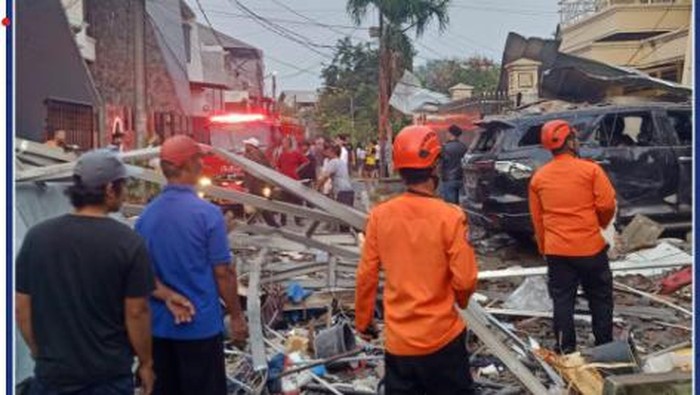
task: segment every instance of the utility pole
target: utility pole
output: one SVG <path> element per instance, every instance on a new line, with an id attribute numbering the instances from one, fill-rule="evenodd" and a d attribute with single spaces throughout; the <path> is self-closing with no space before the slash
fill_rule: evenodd
<path id="1" fill-rule="evenodd" d="M 134 7 L 134 35 L 135 39 L 134 48 L 134 67 L 135 89 L 135 117 L 134 144 L 136 148 L 141 148 L 145 142 L 147 130 L 146 91 L 145 51 L 145 39 L 144 35 L 145 25 L 145 0 L 132 0 Z"/>
<path id="2" fill-rule="evenodd" d="M 272 74 L 272 97 L 275 102 L 277 100 L 276 89 L 276 75 L 277 73 L 273 71 Z"/>
<path id="3" fill-rule="evenodd" d="M 383 176 L 385 175 L 384 168 L 384 159 L 385 155 L 387 138 L 386 137 L 386 127 L 385 112 L 384 108 L 387 104 L 386 99 L 387 94 L 386 89 L 386 76 L 387 72 L 385 62 L 385 35 L 384 20 L 382 12 L 380 8 L 378 8 L 379 14 L 379 82 L 378 114 L 378 131 L 380 146 L 380 158 L 381 156 L 379 173 Z"/>

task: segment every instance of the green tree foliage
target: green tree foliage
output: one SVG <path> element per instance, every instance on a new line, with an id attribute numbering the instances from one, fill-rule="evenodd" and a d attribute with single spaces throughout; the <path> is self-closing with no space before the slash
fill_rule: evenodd
<path id="1" fill-rule="evenodd" d="M 379 127 L 379 135 L 383 140 L 391 130 L 395 133 L 393 127 L 398 123 L 404 123 L 403 119 L 389 108 L 388 103 L 391 92 L 401 76 L 404 69 L 412 70 L 412 62 L 414 54 L 413 44 L 407 34 L 408 30 L 413 30 L 417 38 L 422 36 L 429 24 L 436 21 L 441 32 L 445 29 L 449 21 L 448 5 L 451 0 L 347 0 L 346 10 L 357 26 L 365 19 L 374 19 L 369 13 L 378 10 L 382 18 L 379 26 L 383 28 L 379 35 L 384 49 L 380 55 L 380 62 L 384 71 L 383 80 L 378 82 L 381 87 L 382 113 L 380 117 L 382 123 Z"/>
<path id="2" fill-rule="evenodd" d="M 431 21 L 436 20 L 441 31 L 445 29 L 449 21 L 448 6 L 450 0 L 348 0 L 346 9 L 355 22 L 358 26 L 367 16 L 371 6 L 380 10 L 389 24 L 395 27 L 400 27 L 404 31 L 414 28 L 417 37 L 421 36 Z"/>
<path id="3" fill-rule="evenodd" d="M 320 91 L 317 113 L 317 123 L 327 136 L 335 136 L 339 134 L 346 134 L 351 135 L 354 142 L 365 142 L 372 138 L 376 138 L 377 124 L 377 111 L 378 51 L 372 48 L 366 43 L 353 44 L 348 37 L 338 41 L 332 62 L 322 68 L 322 77 L 325 85 Z M 351 107 L 354 107 L 354 132 L 352 125 Z"/>
<path id="4" fill-rule="evenodd" d="M 460 83 L 462 83 L 473 86 L 475 94 L 487 91 L 493 91 L 497 89 L 500 73 L 500 67 L 490 59 L 482 57 L 472 57 L 467 59 L 458 59 L 460 58 L 432 60 L 426 64 L 417 68 L 416 74 L 424 84 L 425 88 L 444 93 L 449 93 L 449 88 Z"/>

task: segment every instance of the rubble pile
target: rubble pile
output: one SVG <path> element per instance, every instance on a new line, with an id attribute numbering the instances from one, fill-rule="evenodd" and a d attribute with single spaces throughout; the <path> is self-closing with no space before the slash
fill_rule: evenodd
<path id="1" fill-rule="evenodd" d="M 537 253 L 503 236 L 478 243 L 480 273 L 477 291 L 463 315 L 468 324 L 472 372 L 481 394 L 560 393 L 604 394 L 635 393 L 635 385 L 644 385 L 658 392 L 668 388 L 681 388 L 690 382 L 692 299 L 686 268 L 693 262 L 687 246 L 658 239 L 660 232 L 646 220 L 639 220 L 632 225 L 652 227 L 646 231 L 627 231 L 618 237 L 640 237 L 643 242 L 625 244 L 611 263 L 615 284 L 615 342 L 593 348 L 589 312 L 585 302 L 575 306 L 580 353 L 563 356 L 552 353 L 551 304 L 547 293 L 546 267 Z M 207 195 L 240 202 L 255 209 L 301 216 L 301 223 L 276 228 L 256 223 L 254 216 L 247 219 L 229 218 L 230 242 L 239 272 L 239 292 L 246 305 L 250 336 L 247 346 L 225 344 L 230 394 L 371 394 L 382 393 L 383 357 L 382 338 L 366 343 L 353 330 L 355 271 L 363 239 L 361 233 L 336 231 L 341 224 L 361 229 L 367 213 L 337 203 L 285 177 L 232 153 L 216 152 L 252 174 L 308 201 L 310 206 L 296 206 L 210 185 L 201 189 Z M 74 157 L 22 140 L 17 144 L 18 182 L 41 188 L 42 183 L 59 182 L 71 174 Z M 151 183 L 162 184 L 164 179 L 152 170 L 131 165 L 135 178 Z M 126 161 L 143 160 L 158 153 L 152 149 L 123 153 Z M 143 207 L 132 203 L 124 208 L 123 216 L 131 223 Z M 381 330 L 382 302 L 378 301 L 376 319 Z"/>

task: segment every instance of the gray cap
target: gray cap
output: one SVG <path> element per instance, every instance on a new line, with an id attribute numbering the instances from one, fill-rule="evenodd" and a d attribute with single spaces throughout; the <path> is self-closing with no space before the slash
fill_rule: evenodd
<path id="1" fill-rule="evenodd" d="M 127 168 L 119 157 L 116 152 L 106 149 L 96 149 L 88 152 L 80 156 L 74 169 L 74 175 L 79 176 L 83 185 L 90 188 L 98 188 L 120 179 L 128 178 Z"/>

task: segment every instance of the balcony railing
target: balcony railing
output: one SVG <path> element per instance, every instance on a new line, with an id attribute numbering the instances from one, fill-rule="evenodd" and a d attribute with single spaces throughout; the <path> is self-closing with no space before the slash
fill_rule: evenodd
<path id="1" fill-rule="evenodd" d="M 611 6 L 624 5 L 648 5 L 671 4 L 692 4 L 692 0 L 561 0 L 559 3 L 562 25 L 570 25 L 576 23 L 582 19 L 599 12 Z"/>

